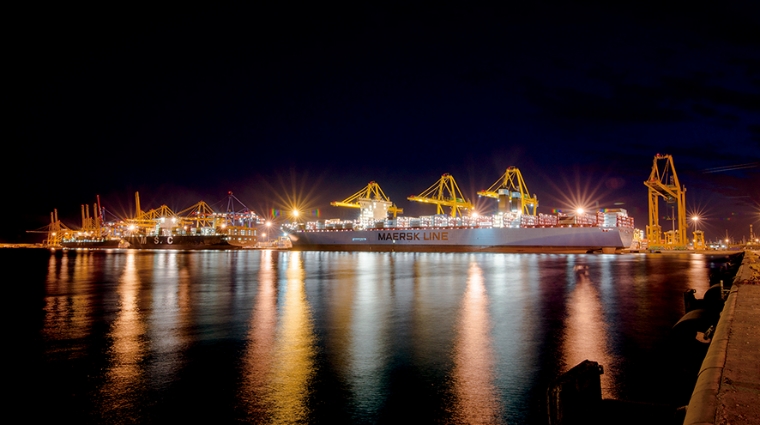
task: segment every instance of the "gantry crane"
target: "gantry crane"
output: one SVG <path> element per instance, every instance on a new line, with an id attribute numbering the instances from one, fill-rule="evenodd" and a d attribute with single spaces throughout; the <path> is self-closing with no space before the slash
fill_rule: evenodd
<path id="1" fill-rule="evenodd" d="M 678 180 L 672 156 L 657 154 L 654 158 L 652 170 L 649 179 L 644 183 L 648 188 L 649 198 L 649 224 L 646 229 L 649 246 L 666 245 L 673 248 L 685 248 L 687 244 L 686 229 L 685 194 L 686 188 L 681 186 Z M 659 197 L 664 198 L 666 205 L 670 206 L 672 210 L 670 217 L 673 222 L 673 230 L 664 233 L 665 239 L 663 239 L 662 228 L 659 224 Z M 664 166 L 660 167 L 660 162 L 664 162 Z"/>
<path id="2" fill-rule="evenodd" d="M 132 219 L 128 220 L 128 223 L 135 226 L 147 234 L 152 234 L 160 220 L 164 221 L 168 219 L 173 222 L 176 223 L 179 219 L 175 213 L 166 205 L 163 205 L 158 208 L 147 211 Z"/>
<path id="3" fill-rule="evenodd" d="M 135 216 L 127 220 L 131 232 L 136 232 L 140 234 L 152 234 L 155 230 L 159 219 L 169 219 L 175 222 L 179 220 L 177 216 L 167 205 L 162 205 L 161 207 L 144 212 L 140 209 L 139 193 L 135 192 L 136 207 Z"/>
<path id="4" fill-rule="evenodd" d="M 392 213 L 394 218 L 399 214 L 403 214 L 403 209 L 396 207 L 383 192 L 379 185 L 372 180 L 366 187 L 342 201 L 332 201 L 330 205 L 339 207 L 360 208 L 364 210 L 370 207 L 370 204 L 380 202 L 387 207 L 387 212 L 379 212 L 377 219 L 381 214 L 384 219 L 386 213 Z"/>
<path id="5" fill-rule="evenodd" d="M 75 231 L 69 228 L 59 220 L 57 210 L 56 208 L 50 215 L 51 223 L 40 229 L 26 232 L 29 233 L 46 233 L 46 239 L 44 242 L 45 246 L 51 247 L 60 247 L 61 243 L 63 239 L 72 237 Z"/>
<path id="6" fill-rule="evenodd" d="M 228 225 L 234 228 L 245 229 L 250 229 L 261 223 L 258 215 L 245 205 L 243 202 L 233 195 L 232 191 L 228 191 L 228 199 L 225 213 L 224 214 Z"/>
<path id="7" fill-rule="evenodd" d="M 89 205 L 85 204 L 81 204 L 81 232 L 92 237 L 102 237 L 112 229 L 104 227 L 105 221 L 102 206 L 101 208 L 99 195 L 96 195 L 97 203 L 93 204 L 93 216 L 90 216 Z"/>
<path id="8" fill-rule="evenodd" d="M 411 196 L 406 199 L 413 201 L 436 204 L 437 208 L 437 214 L 444 214 L 443 207 L 451 207 L 451 216 L 455 217 L 462 214 L 462 210 L 469 209 L 473 209 L 473 205 L 463 196 L 454 179 L 450 174 L 446 173 L 434 184 L 417 196 Z"/>
<path id="9" fill-rule="evenodd" d="M 202 200 L 193 205 L 175 213 L 166 205 L 144 212 L 140 208 L 139 194 L 136 193 L 136 216 L 126 221 L 130 224 L 130 231 L 140 234 L 151 235 L 157 233 L 169 234 L 204 233 L 208 231 L 226 234 L 237 237 L 246 237 L 255 236 L 255 226 L 258 222 L 258 216 L 242 204 L 232 193 L 228 192 L 228 203 L 226 212 L 217 212 L 208 204 Z M 234 211 L 233 201 L 236 201 L 245 207 L 245 211 Z"/>
<path id="10" fill-rule="evenodd" d="M 511 166 L 506 169 L 505 174 L 490 187 L 488 189 L 477 192 L 478 195 L 499 200 L 499 211 L 502 212 L 516 210 L 526 215 L 536 215 L 538 204 L 536 197 L 530 195 L 526 185 L 518 168 Z"/>
<path id="11" fill-rule="evenodd" d="M 198 228 L 215 226 L 214 225 L 216 219 L 214 210 L 205 202 L 201 200 L 197 203 L 175 214 L 180 220 L 181 225 L 193 225 Z"/>

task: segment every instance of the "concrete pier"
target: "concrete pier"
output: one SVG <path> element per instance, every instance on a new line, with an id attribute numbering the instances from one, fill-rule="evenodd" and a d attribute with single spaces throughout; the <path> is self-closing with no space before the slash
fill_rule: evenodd
<path id="1" fill-rule="evenodd" d="M 721 425 L 760 424 L 760 266 L 759 251 L 745 251 L 742 263 L 732 284 L 708 351 L 700 369 L 697 381 L 684 418 L 684 425 Z"/>

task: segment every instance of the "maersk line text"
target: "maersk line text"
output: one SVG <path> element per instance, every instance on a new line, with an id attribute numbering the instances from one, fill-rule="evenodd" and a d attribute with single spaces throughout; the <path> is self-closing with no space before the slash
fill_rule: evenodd
<path id="1" fill-rule="evenodd" d="M 404 240 L 413 241 L 423 240 L 427 241 L 434 240 L 441 240 L 445 241 L 448 240 L 448 232 L 388 232 L 384 233 L 378 233 L 378 240 Z"/>

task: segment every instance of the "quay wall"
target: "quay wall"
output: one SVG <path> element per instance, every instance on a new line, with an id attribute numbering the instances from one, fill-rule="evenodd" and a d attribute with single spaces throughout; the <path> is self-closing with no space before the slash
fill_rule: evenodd
<path id="1" fill-rule="evenodd" d="M 685 414 L 683 425 L 760 424 L 760 350 L 760 262 L 757 251 L 747 250 L 732 285 L 719 320 L 709 348 L 699 372 L 697 381 Z"/>

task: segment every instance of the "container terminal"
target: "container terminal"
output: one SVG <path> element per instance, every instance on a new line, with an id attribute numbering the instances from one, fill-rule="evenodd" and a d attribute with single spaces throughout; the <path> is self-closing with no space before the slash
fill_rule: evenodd
<path id="1" fill-rule="evenodd" d="M 489 188 L 477 192 L 477 196 L 494 200 L 490 213 L 480 213 L 461 191 L 452 175 L 446 173 L 427 189 L 406 200 L 435 206 L 436 214 L 407 218 L 374 181 L 345 200 L 331 202 L 330 206 L 357 209 L 359 216 L 352 220 L 332 219 L 306 221 L 294 216 L 291 221 L 272 228 L 272 222 L 250 210 L 230 192 L 226 211 L 216 211 L 203 201 L 176 212 L 165 205 L 146 211 L 141 210 L 139 194 L 135 194 L 134 217 L 108 221 L 99 199 L 94 205 L 81 205 L 81 225 L 77 227 L 64 225 L 53 210 L 49 226 L 34 232 L 47 234 L 43 245 L 53 248 L 208 249 L 287 248 L 301 250 L 551 252 L 593 253 L 705 251 L 712 248 L 705 241 L 704 232 L 697 229 L 698 217 L 692 217 L 694 226 L 693 239 L 687 236 L 685 187 L 679 182 L 672 156 L 657 154 L 654 158 L 650 175 L 644 183 L 648 191 L 648 224 L 645 231 L 635 230 L 633 218 L 622 208 L 610 208 L 589 212 L 582 209 L 548 214 L 538 212 L 538 198 L 530 193 L 519 169 L 511 165 Z M 671 215 L 672 229 L 665 231 L 659 221 L 662 202 Z"/>

